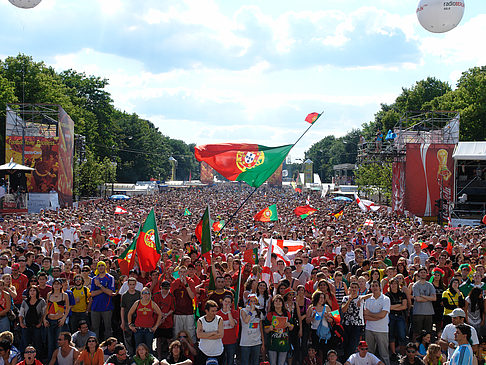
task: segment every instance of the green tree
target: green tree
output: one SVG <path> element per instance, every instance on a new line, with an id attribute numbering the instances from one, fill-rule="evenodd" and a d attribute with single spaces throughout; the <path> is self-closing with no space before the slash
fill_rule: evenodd
<path id="1" fill-rule="evenodd" d="M 486 139 L 486 66 L 472 68 L 464 72 L 458 82 L 456 89 L 436 98 L 427 104 L 427 107 L 434 110 L 450 110 L 460 112 L 460 140 L 465 141 L 480 141 Z"/>
<path id="2" fill-rule="evenodd" d="M 367 197 L 378 194 L 380 201 L 384 198 L 387 202 L 391 199 L 392 189 L 392 163 L 386 163 L 380 164 L 376 163 L 374 164 L 368 164 L 360 165 L 355 172 L 356 181 L 359 191 L 364 193 Z"/>

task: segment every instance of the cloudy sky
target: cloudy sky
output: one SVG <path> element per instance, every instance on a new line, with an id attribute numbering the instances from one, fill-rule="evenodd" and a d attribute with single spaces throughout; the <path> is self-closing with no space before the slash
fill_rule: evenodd
<path id="1" fill-rule="evenodd" d="M 486 0 L 466 0 L 466 9 L 461 25 L 446 34 L 430 34 L 419 25 L 416 15 L 417 1 L 407 0 L 277 0 L 44 0 L 32 10 L 17 9 L 6 0 L 0 0 L 0 58 L 25 53 L 61 71 L 69 68 L 110 79 L 109 89 L 117 108 L 137 114 L 152 121 L 164 134 L 190 143 L 251 142 L 272 146 L 293 143 L 308 125 L 303 120 L 308 113 L 325 111 L 324 115 L 291 153 L 292 158 L 300 157 L 312 144 L 329 134 L 340 136 L 372 119 L 380 104 L 393 102 L 403 87 L 410 87 L 417 81 L 432 75 L 454 86 L 461 73 L 471 67 L 486 64 L 486 48 L 482 45 L 486 36 Z"/>

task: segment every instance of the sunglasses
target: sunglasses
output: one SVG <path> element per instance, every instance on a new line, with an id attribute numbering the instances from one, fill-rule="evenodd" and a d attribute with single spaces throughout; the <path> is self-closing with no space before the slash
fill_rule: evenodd
<path id="1" fill-rule="evenodd" d="M 151 293 L 149 292 L 142 292 L 141 294 L 145 295 L 149 295 Z"/>
<path id="2" fill-rule="evenodd" d="M 96 340 L 89 340 L 86 342 L 90 343 L 91 342 L 96 343 Z"/>
<path id="3" fill-rule="evenodd" d="M 25 354 L 33 354 L 37 352 L 34 350 L 28 350 L 30 351 L 25 351 Z"/>
<path id="4" fill-rule="evenodd" d="M 368 350 L 368 347 L 360 347 L 359 350 Z"/>
<path id="5" fill-rule="evenodd" d="M 414 353 L 417 351 L 415 350 L 411 349 L 413 350 L 407 350 L 407 353 Z"/>

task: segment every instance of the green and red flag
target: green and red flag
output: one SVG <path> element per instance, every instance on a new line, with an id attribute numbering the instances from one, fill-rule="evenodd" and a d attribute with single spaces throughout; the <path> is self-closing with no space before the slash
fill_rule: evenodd
<path id="1" fill-rule="evenodd" d="M 215 232 L 220 232 L 223 227 L 225 223 L 224 219 L 219 221 L 214 221 L 212 224 L 212 230 Z"/>
<path id="2" fill-rule="evenodd" d="M 288 154 L 293 145 L 287 145 L 276 147 L 267 147 L 262 145 L 242 143 L 243 144 L 231 143 L 225 143 L 221 144 L 209 144 L 195 147 L 195 156 L 198 161 L 203 161 L 207 163 L 214 169 L 230 181 L 243 181 L 253 187 L 258 187 L 264 183 L 275 171 L 282 163 Z"/>
<path id="3" fill-rule="evenodd" d="M 259 212 L 254 216 L 254 220 L 263 222 L 278 221 L 277 207 L 276 204 L 274 204 L 264 209 Z"/>
<path id="4" fill-rule="evenodd" d="M 341 319 L 339 310 L 334 310 L 336 311 L 332 311 L 330 314 L 332 317 L 335 323 L 335 324 L 339 324 Z"/>
<path id="5" fill-rule="evenodd" d="M 142 228 L 139 233 L 136 243 L 136 249 L 140 270 L 147 272 L 157 269 L 156 268 L 161 255 L 161 247 L 158 232 L 155 216 L 154 209 L 152 208 L 145 221 Z"/>
<path id="6" fill-rule="evenodd" d="M 446 250 L 448 253 L 450 257 L 452 254 L 453 247 L 455 243 L 453 239 L 450 237 L 448 237 L 448 240 Z"/>
<path id="7" fill-rule="evenodd" d="M 317 209 L 310 206 L 310 205 L 307 205 L 303 206 L 299 206 L 294 209 L 294 213 L 298 216 L 299 216 L 303 219 L 313 214 L 317 211 Z"/>
<path id="8" fill-rule="evenodd" d="M 120 270 L 122 275 L 129 275 L 129 271 L 133 269 L 135 262 L 135 258 L 134 260 L 135 254 L 136 244 L 137 240 L 135 238 L 130 245 L 117 259 Z"/>
<path id="9" fill-rule="evenodd" d="M 212 246 L 211 233 L 211 229 L 209 207 L 207 207 L 203 215 L 201 222 L 200 221 L 201 227 L 201 240 L 200 238 L 201 246 L 201 254 L 206 260 L 210 265 L 211 261 L 211 254 Z"/>
<path id="10" fill-rule="evenodd" d="M 258 248 L 253 248 L 255 249 L 249 249 L 244 251 L 243 256 L 243 261 L 249 263 L 250 263 L 253 265 L 258 264 Z"/>
<path id="11" fill-rule="evenodd" d="M 186 209 L 185 207 L 184 216 L 191 216 L 192 214 L 187 207 Z"/>
<path id="12" fill-rule="evenodd" d="M 321 115 L 321 114 L 315 112 L 313 113 L 308 114 L 306 118 L 305 117 L 305 121 L 311 124 L 315 123 L 317 120 Z"/>

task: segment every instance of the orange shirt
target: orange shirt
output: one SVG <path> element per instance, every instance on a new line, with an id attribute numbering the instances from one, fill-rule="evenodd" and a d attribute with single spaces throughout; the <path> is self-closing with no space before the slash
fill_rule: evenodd
<path id="1" fill-rule="evenodd" d="M 81 352 L 78 358 L 79 361 L 82 361 L 83 365 L 103 365 L 104 363 L 104 359 L 103 350 L 99 347 L 94 354 L 94 356 L 91 354 L 86 350 L 81 351 Z"/>

